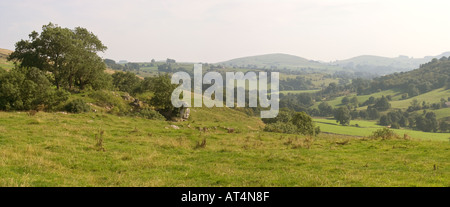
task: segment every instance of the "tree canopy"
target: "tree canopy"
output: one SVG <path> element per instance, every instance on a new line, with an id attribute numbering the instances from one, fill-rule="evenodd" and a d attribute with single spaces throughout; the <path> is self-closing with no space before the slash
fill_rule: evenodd
<path id="1" fill-rule="evenodd" d="M 15 50 L 7 59 L 19 63 L 21 67 L 28 68 L 35 67 L 41 70 L 52 73 L 51 80 L 58 89 L 62 87 L 64 88 L 71 89 L 75 86 L 82 90 L 89 85 L 94 88 L 99 87 L 103 87 L 106 85 L 97 82 L 105 79 L 104 75 L 105 65 L 102 60 L 97 54 L 97 52 L 104 52 L 107 48 L 93 33 L 84 28 L 78 27 L 73 29 L 63 28 L 50 22 L 48 25 L 43 25 L 41 33 L 34 31 L 29 35 L 30 40 L 22 40 L 16 43 Z"/>

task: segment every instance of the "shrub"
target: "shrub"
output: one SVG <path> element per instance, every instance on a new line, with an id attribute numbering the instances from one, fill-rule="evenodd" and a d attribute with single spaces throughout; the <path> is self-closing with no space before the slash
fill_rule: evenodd
<path id="1" fill-rule="evenodd" d="M 66 111 L 72 113 L 81 113 L 90 111 L 90 106 L 88 104 L 87 105 L 83 99 L 77 99 L 73 100 L 66 105 L 65 108 Z"/>
<path id="2" fill-rule="evenodd" d="M 270 132 L 285 133 L 292 134 L 296 134 L 298 131 L 297 127 L 293 124 L 290 122 L 286 123 L 282 122 L 277 122 L 275 123 L 267 124 L 265 128 L 264 127 L 264 131 Z"/>
<path id="3" fill-rule="evenodd" d="M 165 120 L 164 116 L 162 116 L 159 112 L 149 109 L 144 109 L 137 112 L 136 111 L 136 115 L 143 118 L 154 120 Z"/>
<path id="4" fill-rule="evenodd" d="M 0 110 L 37 110 L 38 108 L 52 110 L 59 104 L 67 100 L 69 95 L 66 91 L 53 89 L 52 86 L 45 73 L 36 68 L 15 68 L 11 70 L 12 71 L 0 73 Z"/>
<path id="5" fill-rule="evenodd" d="M 400 125 L 396 122 L 395 122 L 391 124 L 391 128 L 396 129 L 400 129 Z"/>
<path id="6" fill-rule="evenodd" d="M 316 126 L 318 127 L 315 127 L 315 134 L 316 136 L 320 134 L 321 132 L 320 126 Z"/>
<path id="7" fill-rule="evenodd" d="M 376 139 L 380 138 L 384 140 L 389 139 L 399 138 L 399 137 L 394 131 L 387 128 L 382 128 L 384 129 L 379 129 L 373 132 L 373 134 L 368 138 Z"/>
<path id="8" fill-rule="evenodd" d="M 117 93 L 117 95 L 112 92 L 105 91 L 99 90 L 101 91 L 95 91 L 91 92 L 88 96 L 91 98 L 95 100 L 95 104 L 101 107 L 106 107 L 111 109 L 110 113 L 116 114 L 119 115 L 123 115 L 127 114 L 130 110 L 131 107 L 123 101 L 123 100 Z"/>

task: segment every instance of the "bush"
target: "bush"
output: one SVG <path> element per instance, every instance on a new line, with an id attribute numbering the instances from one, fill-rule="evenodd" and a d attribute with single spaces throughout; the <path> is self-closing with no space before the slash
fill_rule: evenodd
<path id="1" fill-rule="evenodd" d="M 159 112 L 149 109 L 144 109 L 137 112 L 136 111 L 136 116 L 137 116 L 148 119 L 155 120 L 165 120 L 164 116 L 162 116 Z"/>
<path id="2" fill-rule="evenodd" d="M 400 129 L 400 125 L 396 122 L 395 122 L 391 124 L 391 128 L 396 129 Z"/>
<path id="3" fill-rule="evenodd" d="M 52 86 L 45 73 L 36 68 L 15 68 L 11 70 L 12 71 L 0 73 L 0 110 L 36 110 L 41 109 L 54 110 L 55 107 L 68 99 L 69 94 L 63 90 L 55 90 Z"/>
<path id="4" fill-rule="evenodd" d="M 131 108 L 128 104 L 127 105 L 124 101 L 119 95 L 114 92 L 104 91 L 95 91 L 87 95 L 91 98 L 95 100 L 95 104 L 101 107 L 105 107 L 110 109 L 110 113 L 116 114 L 119 115 L 127 115 Z"/>
<path id="5" fill-rule="evenodd" d="M 316 136 L 320 134 L 321 132 L 320 126 L 316 126 L 318 127 L 315 127 L 315 134 Z"/>
<path id="6" fill-rule="evenodd" d="M 277 122 L 275 123 L 267 124 L 265 128 L 264 127 L 264 131 L 271 132 L 283 133 L 292 134 L 296 134 L 298 131 L 297 127 L 293 124 L 291 122 L 285 123 L 281 122 Z"/>
<path id="7" fill-rule="evenodd" d="M 76 99 L 74 100 L 73 100 L 66 105 L 65 108 L 66 111 L 72 113 L 81 113 L 88 112 L 90 111 L 90 107 L 88 104 L 87 105 L 83 99 Z"/>
<path id="8" fill-rule="evenodd" d="M 369 138 L 376 139 L 380 138 L 384 140 L 389 139 L 399 138 L 399 137 L 394 131 L 387 128 L 382 128 L 384 129 L 379 129 L 374 132 L 373 133 Z"/>

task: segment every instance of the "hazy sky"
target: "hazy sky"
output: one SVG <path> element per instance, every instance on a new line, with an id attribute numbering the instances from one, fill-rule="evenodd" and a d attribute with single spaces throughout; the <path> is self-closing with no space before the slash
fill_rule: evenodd
<path id="1" fill-rule="evenodd" d="M 172 57 L 178 61 L 203 62 L 217 62 L 239 57 L 273 53 L 286 53 L 316 60 L 329 61 L 348 58 L 359 55 L 375 55 L 393 57 L 400 55 L 419 57 L 427 55 L 437 55 L 450 49 L 450 1 L 426 0 L 421 1 L 407 0 L 313 0 L 284 1 L 280 0 L 160 0 L 156 1 L 144 0 L 113 1 L 95 0 L 64 1 L 58 0 L 0 0 L 0 48 L 14 49 L 14 44 L 21 39 L 26 39 L 32 30 L 41 31 L 42 25 L 52 22 L 63 27 L 73 28 L 79 26 L 86 28 L 96 34 L 109 49 L 101 57 L 119 60 L 140 61 L 161 60 Z"/>

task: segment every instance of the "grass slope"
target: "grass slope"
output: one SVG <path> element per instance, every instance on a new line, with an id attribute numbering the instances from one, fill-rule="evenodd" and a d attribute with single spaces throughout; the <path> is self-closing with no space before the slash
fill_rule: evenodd
<path id="1" fill-rule="evenodd" d="M 447 90 L 443 88 L 439 89 L 438 89 L 407 99 L 390 102 L 392 108 L 403 109 L 407 109 L 411 104 L 412 100 L 416 99 L 418 100 L 420 104 L 424 101 L 428 103 L 439 103 L 441 98 L 444 98 L 446 101 L 450 95 L 450 90 Z"/>
<path id="2" fill-rule="evenodd" d="M 309 147 L 304 147 L 306 137 L 262 132 L 258 129 L 262 124 L 259 120 L 225 108 L 221 111 L 200 108 L 192 110 L 192 120 L 184 123 L 176 123 L 161 121 L 154 121 L 130 117 L 119 117 L 107 114 L 95 113 L 80 114 L 40 113 L 30 117 L 26 113 L 0 112 L 0 186 L 450 186 L 450 164 L 448 154 L 450 147 L 448 142 L 434 142 L 414 140 L 371 140 L 324 134 L 314 140 Z M 105 132 L 102 138 L 105 151 L 97 150 L 95 135 L 99 136 L 101 130 Z M 205 138 L 207 142 L 204 148 L 197 148 L 197 143 Z M 222 127 L 235 127 L 237 132 L 229 133 Z M 196 127 L 210 127 L 207 132 L 200 132 Z M 179 131 L 168 126 L 173 124 L 180 126 Z M 216 130 L 212 126 L 219 126 Z"/>

